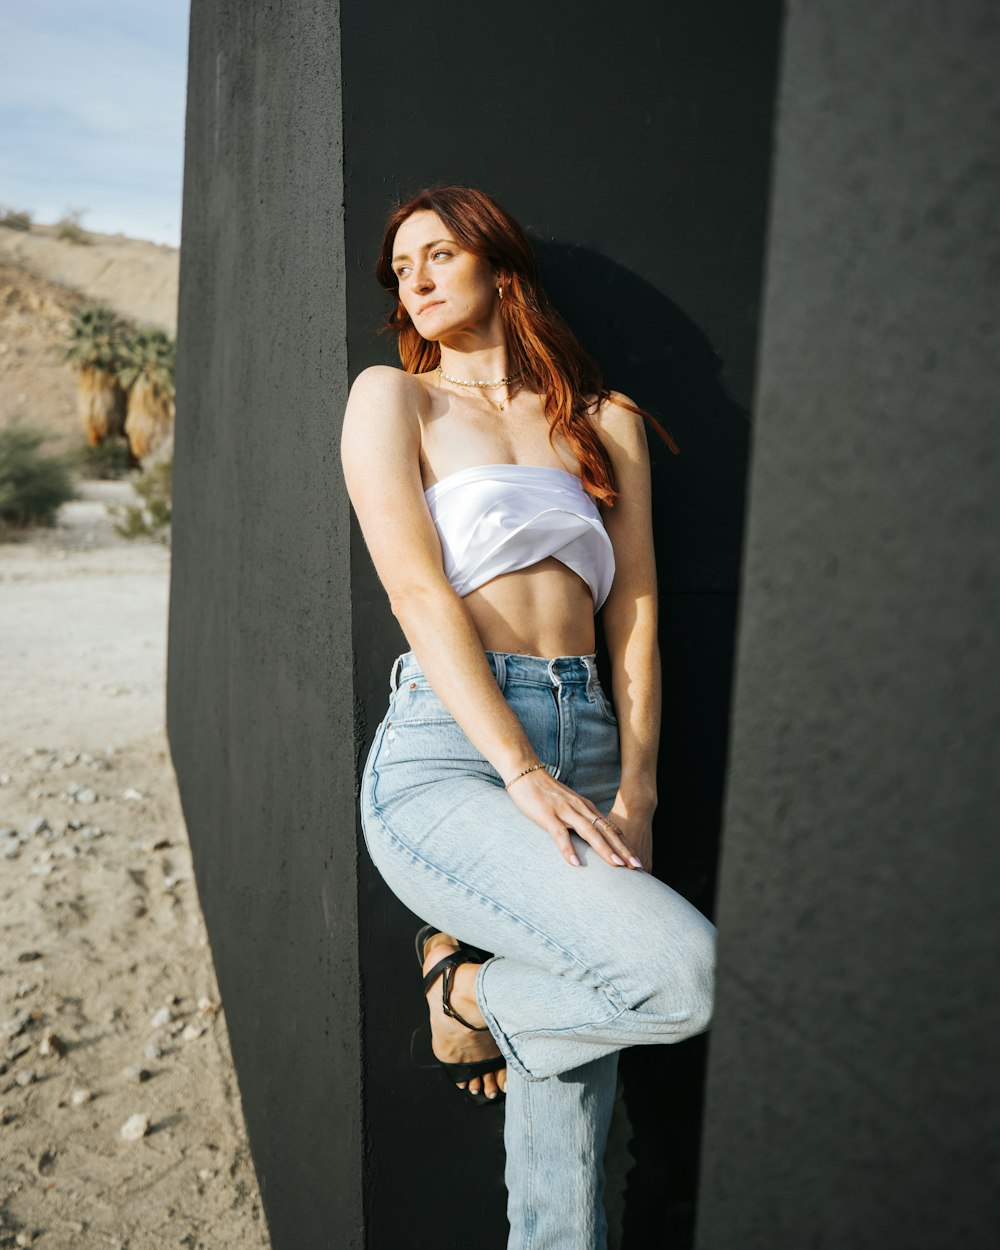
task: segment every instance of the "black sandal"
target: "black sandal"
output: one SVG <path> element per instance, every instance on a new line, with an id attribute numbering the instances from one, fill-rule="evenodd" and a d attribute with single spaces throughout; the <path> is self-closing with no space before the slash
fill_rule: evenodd
<path id="1" fill-rule="evenodd" d="M 442 976 L 442 999 L 444 1013 L 473 1031 L 488 1031 L 488 1026 L 474 1026 L 463 1018 L 451 1005 L 450 998 L 455 970 L 460 964 L 467 962 L 482 963 L 491 957 L 491 953 L 475 946 L 460 943 L 455 939 L 459 947 L 433 965 L 423 977 L 423 989 L 425 995 L 438 976 Z M 507 1061 L 503 1055 L 474 1062 L 446 1062 L 435 1056 L 430 1041 L 426 1048 L 434 1064 L 419 1062 L 418 1067 L 437 1067 L 455 1088 L 458 1081 L 467 1081 L 507 1067 Z M 477 1094 L 466 1089 L 459 1091 L 466 1095 L 467 1100 L 478 1106 L 493 1106 L 504 1103 L 505 1093 L 499 1088 L 496 1097 L 489 1099 L 481 1089 Z M 418 963 L 422 970 L 424 962 L 424 946 L 430 937 L 441 932 L 435 925 L 425 925 L 416 934 L 416 950 Z M 419 1029 L 413 1034 L 413 1042 L 423 1031 Z M 411 1056 L 417 1061 L 411 1041 Z"/>

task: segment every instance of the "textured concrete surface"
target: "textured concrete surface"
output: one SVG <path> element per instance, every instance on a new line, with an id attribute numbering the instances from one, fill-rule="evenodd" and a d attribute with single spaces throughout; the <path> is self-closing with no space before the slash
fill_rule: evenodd
<path id="1" fill-rule="evenodd" d="M 1000 21 L 994 4 L 792 2 L 784 38 L 764 319 L 754 433 L 718 921 L 721 929 L 719 1003 L 712 1039 L 698 1245 L 701 1250 L 924 1250 L 995 1245 L 998 1187 L 997 811 L 1000 806 L 1000 577 L 997 277 L 1000 273 L 996 139 L 1000 122 Z"/>
<path id="2" fill-rule="evenodd" d="M 360 1247 L 362 1163 L 349 517 L 338 460 L 339 420 L 346 398 L 340 55 L 337 5 L 293 1 L 279 6 L 196 0 L 192 7 L 180 285 L 173 539 L 168 662 L 168 731 L 258 1177 L 273 1244 L 286 1250 Z"/>

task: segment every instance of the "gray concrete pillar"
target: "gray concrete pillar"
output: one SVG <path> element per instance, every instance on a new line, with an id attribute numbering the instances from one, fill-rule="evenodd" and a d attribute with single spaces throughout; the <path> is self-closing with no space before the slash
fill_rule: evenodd
<path id="1" fill-rule="evenodd" d="M 710 1059 L 698 1250 L 970 1250 L 995 1246 L 1000 1219 L 998 935 L 1000 828 L 1000 478 L 997 140 L 1000 133 L 1000 23 L 995 5 L 816 0 L 787 6 L 759 375 L 756 398 L 719 907 L 721 977 Z"/>
<path id="2" fill-rule="evenodd" d="M 339 420 L 347 394 L 339 25 L 336 5 L 192 3 L 180 284 L 172 564 L 168 666 L 168 731 L 249 1134 L 249 1138 L 275 1250 L 363 1246 L 361 1057 L 357 922 L 357 848 L 354 811 L 355 726 L 349 509 L 339 467 Z"/>

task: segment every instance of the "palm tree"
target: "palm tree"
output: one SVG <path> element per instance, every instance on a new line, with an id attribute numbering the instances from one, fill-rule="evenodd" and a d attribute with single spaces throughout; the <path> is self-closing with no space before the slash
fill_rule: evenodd
<path id="1" fill-rule="evenodd" d="M 125 323 L 111 307 L 99 302 L 90 302 L 77 307 L 70 328 L 70 343 L 64 354 L 64 361 L 78 366 L 78 414 L 89 445 L 96 446 L 113 434 L 122 434 L 126 408 L 125 392 L 117 376 L 121 361 L 120 355 L 122 338 L 126 331 Z"/>
<path id="2" fill-rule="evenodd" d="M 124 423 L 124 431 L 133 454 L 141 460 L 146 457 L 172 435 L 175 412 L 175 390 L 174 381 L 175 347 L 173 339 L 163 330 L 153 325 L 137 329 L 123 345 L 123 362 L 118 371 L 119 383 L 128 390 L 127 411 Z"/>

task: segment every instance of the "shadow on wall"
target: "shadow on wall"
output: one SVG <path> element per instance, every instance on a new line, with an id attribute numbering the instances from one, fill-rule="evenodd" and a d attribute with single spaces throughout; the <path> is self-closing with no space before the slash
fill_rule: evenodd
<path id="1" fill-rule="evenodd" d="M 600 364 L 607 384 L 623 391 L 665 425 L 682 451 L 675 456 L 649 428 L 658 573 L 664 691 L 654 873 L 713 917 L 730 714 L 749 445 L 749 413 L 726 393 L 723 359 L 684 312 L 643 279 L 592 250 L 532 238 L 548 294 L 571 323 L 581 342 Z M 607 1199 L 612 1246 L 622 1250 L 678 1249 L 692 1245 L 705 1064 L 708 1034 L 676 1046 L 632 1047 L 621 1053 L 619 1100 L 609 1142 Z M 599 637 L 597 660 L 608 677 L 608 651 Z"/>
<path id="2" fill-rule="evenodd" d="M 690 317 L 644 279 L 590 249 L 532 238 L 548 293 L 603 370 L 607 385 L 625 392 L 666 426 L 682 450 L 677 457 L 651 432 L 654 483 L 653 500 L 661 594 L 694 591 L 735 592 L 738 588 L 747 472 L 749 413 L 726 392 L 725 361 Z"/>

